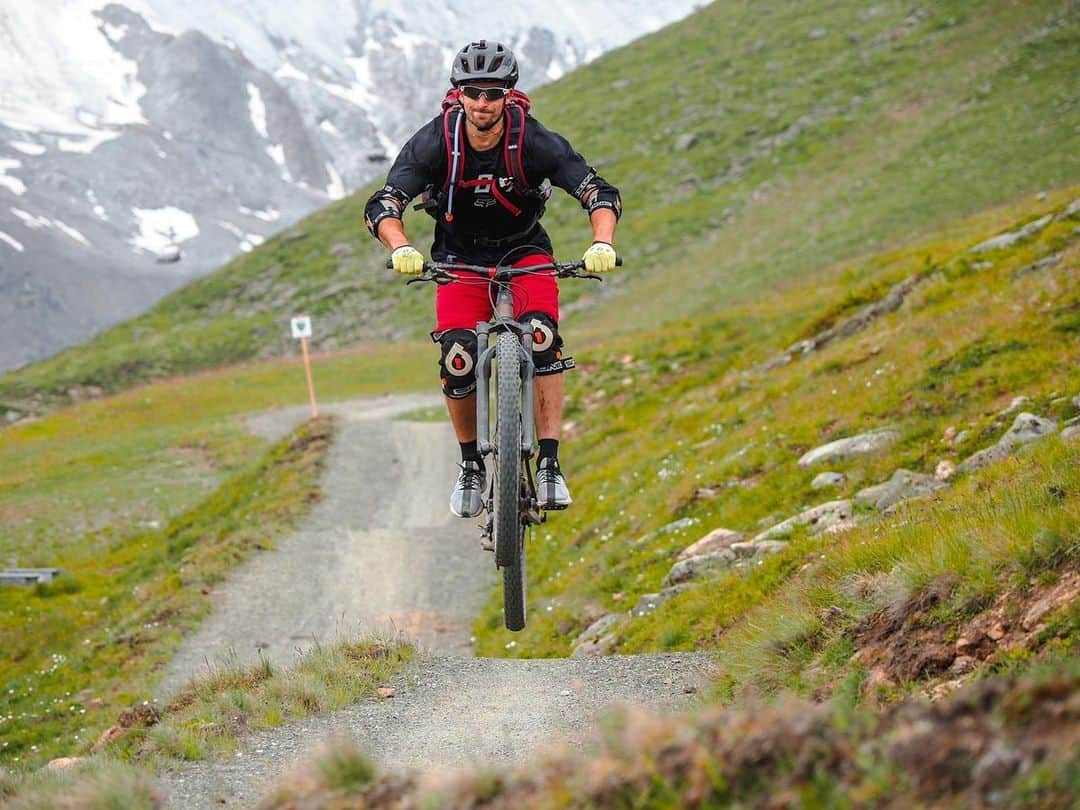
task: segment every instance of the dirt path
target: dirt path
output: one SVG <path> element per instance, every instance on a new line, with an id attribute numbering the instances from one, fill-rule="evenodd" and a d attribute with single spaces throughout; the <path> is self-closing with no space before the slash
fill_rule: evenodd
<path id="1" fill-rule="evenodd" d="M 291 764 L 334 735 L 349 734 L 385 769 L 521 761 L 541 747 L 560 739 L 583 746 L 602 711 L 621 702 L 663 707 L 685 704 L 703 681 L 706 663 L 702 656 L 652 656 L 578 660 L 470 659 L 470 623 L 498 580 L 490 555 L 479 550 L 475 522 L 452 518 L 445 504 L 457 461 L 455 440 L 447 423 L 397 421 L 394 417 L 433 403 L 431 398 L 412 396 L 340 404 L 327 408 L 340 416 L 342 429 L 331 451 L 323 486 L 325 497 L 295 534 L 242 566 L 216 594 L 216 608 L 170 663 L 158 693 L 162 698 L 191 676 L 232 651 L 242 661 L 255 661 L 259 652 L 286 666 L 312 638 L 329 639 L 365 628 L 393 627 L 410 635 L 425 653 L 399 680 L 397 695 L 392 700 L 362 702 L 334 715 L 320 716 L 249 738 L 236 759 L 198 763 L 161 777 L 161 787 L 171 806 L 190 808 L 252 803 Z M 252 429 L 269 437 L 282 436 L 307 414 L 300 408 L 263 415 L 251 422 Z"/>

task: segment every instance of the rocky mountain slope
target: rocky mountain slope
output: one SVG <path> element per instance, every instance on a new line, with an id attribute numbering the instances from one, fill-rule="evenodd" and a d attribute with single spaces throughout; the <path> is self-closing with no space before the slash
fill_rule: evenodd
<path id="1" fill-rule="evenodd" d="M 521 53 L 524 87 L 535 87 L 599 54 L 685 14 L 692 4 L 684 0 L 656 8 L 639 1 L 610 10 L 598 4 L 548 3 L 542 12 L 517 3 L 487 31 L 476 28 L 488 16 L 476 2 L 412 4 L 406 9 L 380 0 L 324 0 L 306 5 L 302 13 L 269 2 L 184 4 L 169 0 L 37 2 L 9 0 L 0 15 L 0 231 L 0 315 L 10 326 L 0 341 L 0 371 L 43 357 L 139 312 L 166 293 L 262 243 L 266 237 L 367 182 L 379 172 L 413 128 L 438 109 L 451 53 L 472 37 L 503 37 Z"/>

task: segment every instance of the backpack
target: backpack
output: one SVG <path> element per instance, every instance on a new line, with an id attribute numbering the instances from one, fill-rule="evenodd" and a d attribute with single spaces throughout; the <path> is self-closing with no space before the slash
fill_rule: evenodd
<path id="1" fill-rule="evenodd" d="M 465 117 L 460 99 L 461 91 L 453 87 L 442 100 L 442 123 L 447 161 L 447 174 L 439 190 L 433 185 L 424 190 L 420 202 L 413 208 L 425 211 L 437 219 L 442 202 L 446 199 L 446 212 L 443 217 L 447 223 L 453 222 L 453 198 L 456 189 L 489 186 L 496 201 L 515 216 L 522 214 L 523 206 L 518 203 L 539 202 L 539 210 L 534 219 L 539 218 L 550 192 L 550 188 L 530 188 L 527 183 L 524 167 L 524 147 L 526 120 L 532 103 L 527 95 L 515 89 L 510 90 L 505 107 L 506 124 L 503 139 L 504 162 L 510 175 L 508 187 L 501 188 L 497 178 L 463 180 L 464 160 L 463 128 Z M 519 199 L 516 203 L 507 194 L 510 190 Z"/>

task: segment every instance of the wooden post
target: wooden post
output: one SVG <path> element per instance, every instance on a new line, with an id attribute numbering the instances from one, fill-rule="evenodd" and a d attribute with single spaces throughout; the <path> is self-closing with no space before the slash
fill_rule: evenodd
<path id="1" fill-rule="evenodd" d="M 300 338 L 308 389 L 311 412 L 311 418 L 314 419 L 318 417 L 318 413 L 313 382 L 311 366 L 306 337 Z"/>

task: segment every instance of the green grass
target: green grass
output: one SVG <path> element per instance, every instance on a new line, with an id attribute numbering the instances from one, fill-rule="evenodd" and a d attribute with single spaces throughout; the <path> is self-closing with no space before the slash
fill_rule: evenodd
<path id="1" fill-rule="evenodd" d="M 5 708 L 0 724 L 0 761 L 20 769 L 40 765 L 49 758 L 87 750 L 99 732 L 114 721 L 120 710 L 147 699 L 162 663 L 173 653 L 182 635 L 210 608 L 209 591 L 231 567 L 260 548 L 272 547 L 276 537 L 293 526 L 318 497 L 318 478 L 332 430 L 326 419 L 307 423 L 229 479 L 197 505 L 167 521 L 161 528 L 122 532 L 100 532 L 65 550 L 63 573 L 54 585 L 30 589 L 5 588 L 0 594 L 0 641 L 6 653 L 0 663 L 0 682 Z"/>
<path id="2" fill-rule="evenodd" d="M 413 647 L 397 639 L 369 637 L 315 645 L 302 653 L 294 666 L 278 671 L 265 662 L 246 668 L 228 661 L 184 685 L 160 714 L 145 714 L 145 720 L 128 725 L 99 751 L 62 771 L 44 770 L 15 774 L 0 773 L 0 797 L 8 808 L 54 807 L 72 795 L 81 797 L 69 807 L 158 807 L 149 773 L 185 760 L 221 757 L 235 752 L 243 736 L 253 730 L 268 729 L 315 713 L 339 709 L 362 698 L 376 696 L 377 688 L 396 675 L 413 656 Z M 347 789 L 371 780 L 373 772 L 366 760 L 339 755 L 324 760 L 323 776 L 334 788 Z"/>
<path id="3" fill-rule="evenodd" d="M 10 653 L 0 661 L 0 688 L 8 697 L 0 724 L 0 761 L 24 767 L 84 745 L 130 703 L 148 696 L 155 672 L 208 607 L 206 592 L 249 552 L 268 547 L 306 511 L 317 489 L 316 477 L 329 434 L 320 422 L 312 445 L 287 441 L 272 447 L 245 429 L 246 417 L 274 407 L 307 403 L 303 368 L 294 360 L 256 363 L 163 382 L 58 410 L 42 419 L 7 428 L 0 449 L 0 548 L 5 564 L 61 567 L 64 573 L 49 587 L 0 589 L 0 641 Z M 429 345 L 401 343 L 390 351 L 381 347 L 314 358 L 315 385 L 321 401 L 415 389 L 432 376 Z"/>
<path id="4" fill-rule="evenodd" d="M 414 656 L 410 644 L 399 639 L 369 638 L 317 643 L 302 654 L 294 665 L 278 671 L 267 660 L 247 668 L 229 662 L 215 666 L 210 672 L 181 688 L 165 711 L 162 721 L 148 728 L 135 729 L 105 749 L 108 754 L 160 765 L 171 760 L 202 759 L 234 753 L 244 734 L 251 731 L 269 729 L 312 714 L 336 710 L 365 697 L 371 697 Z"/>
<path id="5" fill-rule="evenodd" d="M 1062 420 L 1079 415 L 1071 399 L 1079 393 L 1080 334 L 1046 328 L 1080 304 L 1078 216 L 1062 219 L 1023 243 L 978 258 L 986 264 L 977 268 L 967 248 L 1003 229 L 999 213 L 949 225 L 955 236 L 841 264 L 803 281 L 793 281 L 760 302 L 605 345 L 601 357 L 570 380 L 564 464 L 578 498 L 573 510 L 552 517 L 529 541 L 531 621 L 510 650 L 496 594 L 475 627 L 480 655 L 566 655 L 577 635 L 598 615 L 631 607 L 641 594 L 657 591 L 677 552 L 718 525 L 751 534 L 816 503 L 843 497 L 886 479 L 899 467 L 932 474 L 939 460 L 958 462 L 1003 434 L 1016 415 L 999 413 L 1016 394 L 1030 397 L 1023 409 Z M 771 597 L 805 562 L 821 543 L 796 536 L 787 551 L 765 561 L 751 577 L 729 579 L 716 585 L 681 594 L 649 616 L 622 626 L 618 651 L 713 649 L 749 608 Z M 915 274 L 924 278 L 901 307 L 858 333 L 770 371 L 750 370 L 831 321 L 839 321 L 870 297 Z M 883 453 L 834 465 L 849 480 L 837 490 L 815 493 L 809 483 L 825 467 L 803 470 L 795 462 L 810 447 L 886 424 L 897 426 L 901 441 Z M 1048 211 L 1060 212 L 1078 194 L 1074 188 L 1013 209 L 1012 228 Z M 1013 280 L 1014 272 L 1042 256 L 1061 252 L 1057 267 Z M 950 447 L 942 438 L 949 425 L 968 434 Z M 672 531 L 656 531 L 678 519 L 685 522 Z"/>

